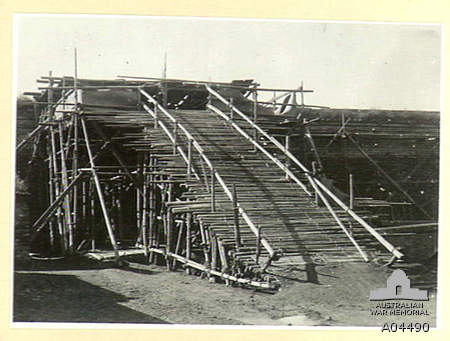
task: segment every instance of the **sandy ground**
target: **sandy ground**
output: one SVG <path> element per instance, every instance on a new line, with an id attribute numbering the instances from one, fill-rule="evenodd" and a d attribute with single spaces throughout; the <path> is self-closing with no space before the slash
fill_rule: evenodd
<path id="1" fill-rule="evenodd" d="M 127 268 L 116 268 L 108 264 L 102 264 L 92 261 L 78 259 L 70 263 L 58 261 L 46 262 L 34 261 L 30 264 L 16 268 L 14 279 L 15 286 L 13 316 L 15 322 L 73 322 L 171 324 L 253 325 L 352 326 L 380 326 L 389 321 L 412 322 L 428 322 L 431 326 L 435 324 L 436 291 L 429 290 L 430 300 L 423 304 L 429 315 L 411 318 L 403 317 L 375 317 L 370 315 L 370 309 L 375 307 L 377 303 L 369 301 L 369 290 L 386 286 L 386 279 L 393 270 L 375 264 L 353 263 L 328 264 L 316 268 L 318 283 L 308 282 L 304 266 L 292 266 L 288 269 L 283 269 L 284 277 L 280 278 L 282 289 L 274 294 L 238 287 L 227 286 L 221 283 L 212 283 L 195 275 L 188 275 L 181 269 L 175 272 L 167 272 L 164 267 L 131 262 Z M 423 279 L 436 274 L 428 268 L 423 267 L 413 270 Z M 419 286 L 420 280 L 412 280 L 412 286 Z M 408 275 L 412 272 L 407 269 Z"/>

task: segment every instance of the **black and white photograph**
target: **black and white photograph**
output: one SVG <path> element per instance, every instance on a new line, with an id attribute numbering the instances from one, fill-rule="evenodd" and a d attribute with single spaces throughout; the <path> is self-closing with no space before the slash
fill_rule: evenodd
<path id="1" fill-rule="evenodd" d="M 99 325 L 170 328 L 191 326 L 239 328 L 259 327 L 328 329 L 372 327 L 388 331 L 409 328 L 421 333 L 436 327 L 438 316 L 438 259 L 442 34 L 440 24 L 396 22 L 369 22 L 105 15 L 19 14 L 14 15 L 14 74 L 15 132 L 14 189 L 13 264 L 11 322 L 27 328 L 68 324 L 79 329 Z"/>

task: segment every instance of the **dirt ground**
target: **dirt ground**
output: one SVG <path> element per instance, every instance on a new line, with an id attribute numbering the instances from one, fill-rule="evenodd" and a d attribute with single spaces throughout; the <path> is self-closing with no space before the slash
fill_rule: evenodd
<path id="1" fill-rule="evenodd" d="M 194 275 L 188 275 L 181 269 L 175 272 L 167 272 L 165 267 L 143 264 L 132 260 L 126 268 L 118 268 L 108 264 L 85 259 L 76 259 L 72 261 L 34 261 L 24 266 L 17 266 L 14 277 L 14 291 L 13 318 L 14 322 L 79 322 L 112 323 L 242 325 L 352 326 L 380 326 L 389 321 L 411 322 L 427 322 L 434 327 L 436 318 L 436 293 L 434 289 L 429 290 L 429 301 L 424 302 L 424 307 L 429 315 L 417 317 L 372 317 L 369 310 L 377 305 L 369 300 L 370 290 L 386 286 L 386 279 L 393 270 L 376 264 L 352 263 L 329 264 L 316 267 L 318 283 L 309 282 L 305 266 L 293 266 L 283 269 L 284 276 L 279 278 L 283 286 L 278 293 L 268 293 L 240 287 L 227 286 L 222 283 L 213 283 Z M 429 287 L 424 278 L 436 277 L 435 271 L 424 267 L 405 270 L 412 280 L 412 287 Z"/>

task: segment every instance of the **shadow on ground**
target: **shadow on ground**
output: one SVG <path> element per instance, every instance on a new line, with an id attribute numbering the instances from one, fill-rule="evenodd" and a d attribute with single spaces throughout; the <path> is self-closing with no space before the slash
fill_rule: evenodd
<path id="1" fill-rule="evenodd" d="M 167 322 L 120 305 L 120 303 L 132 299 L 108 290 L 103 289 L 85 282 L 72 275 L 32 273 L 16 273 L 14 277 L 14 293 L 13 322 L 82 322 L 89 323 L 134 323 L 167 324 Z"/>

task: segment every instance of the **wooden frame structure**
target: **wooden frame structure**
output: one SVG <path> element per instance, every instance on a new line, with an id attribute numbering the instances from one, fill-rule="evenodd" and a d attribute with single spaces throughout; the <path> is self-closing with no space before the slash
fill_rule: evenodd
<path id="1" fill-rule="evenodd" d="M 321 181 L 314 169 L 308 169 L 290 149 L 289 134 L 285 136 L 284 144 L 269 132 L 280 125 L 280 120 L 265 111 L 258 98 L 258 91 L 275 92 L 273 107 L 283 104 L 276 102 L 276 93 L 302 93 L 302 105 L 286 103 L 282 105 L 304 109 L 303 93 L 312 91 L 301 88 L 296 90 L 259 88 L 255 82 L 244 86 L 236 84 L 148 78 L 133 80 L 101 81 L 51 76 L 42 79 L 48 86 L 40 88 L 46 96 L 38 127 L 17 146 L 18 153 L 30 140 L 43 149 L 48 179 L 47 208 L 33 224 L 34 238 L 41 238 L 44 233 L 52 251 L 63 255 L 109 248 L 118 264 L 128 248 L 141 248 L 149 262 L 164 263 L 170 271 L 182 264 L 188 273 L 198 271 L 209 278 L 269 289 L 277 288 L 279 283 L 266 271 L 270 265 L 284 255 L 300 255 L 308 258 L 312 253 L 342 254 L 352 249 L 366 262 L 374 251 L 400 258 L 404 255 L 367 221 L 375 217 L 365 209 L 354 210 L 353 185 L 350 189 L 352 199 L 347 204 Z M 169 83 L 175 91 L 206 92 L 208 101 L 202 109 L 175 110 L 168 108 Z M 98 94 L 102 91 L 121 91 L 137 99 L 133 105 L 86 103 L 82 98 L 92 93 Z M 320 159 L 309 130 L 308 138 L 320 165 Z M 232 149 L 224 148 L 226 143 L 233 144 Z M 304 129 L 310 123 L 304 120 Z"/>

